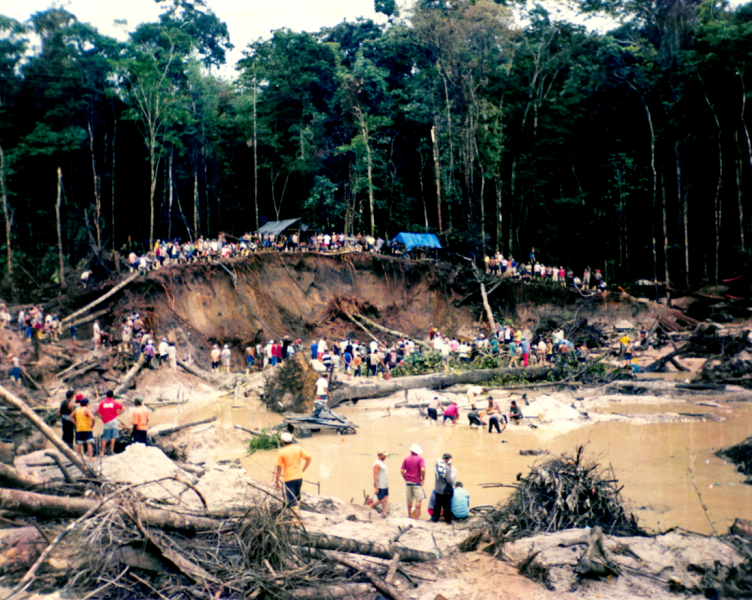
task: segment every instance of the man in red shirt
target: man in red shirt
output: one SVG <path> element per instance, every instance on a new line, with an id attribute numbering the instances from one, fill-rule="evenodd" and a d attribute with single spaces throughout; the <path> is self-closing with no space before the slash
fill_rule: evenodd
<path id="1" fill-rule="evenodd" d="M 426 498 L 422 486 L 425 476 L 425 460 L 419 455 L 423 453 L 419 445 L 413 444 L 410 448 L 411 455 L 402 462 L 401 473 L 406 482 L 407 488 L 407 498 L 408 516 L 416 520 L 420 519 L 422 499 Z M 413 504 L 415 504 L 415 508 L 413 511 Z"/>
<path id="2" fill-rule="evenodd" d="M 101 456 L 105 455 L 106 446 L 108 439 L 110 442 L 110 453 L 114 455 L 115 447 L 115 443 L 119 434 L 119 422 L 117 418 L 124 410 L 124 407 L 114 399 L 114 394 L 111 390 L 106 392 L 106 398 L 99 405 L 97 409 L 97 413 L 104 423 L 104 427 L 101 444 Z"/>

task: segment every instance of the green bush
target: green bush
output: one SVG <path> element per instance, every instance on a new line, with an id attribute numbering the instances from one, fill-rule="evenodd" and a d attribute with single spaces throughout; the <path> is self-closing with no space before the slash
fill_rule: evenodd
<path id="1" fill-rule="evenodd" d="M 261 430 L 260 435 L 252 437 L 249 442 L 248 453 L 253 455 L 256 451 L 265 450 L 276 449 L 282 446 L 280 435 L 280 432 L 275 429 L 265 428 Z"/>

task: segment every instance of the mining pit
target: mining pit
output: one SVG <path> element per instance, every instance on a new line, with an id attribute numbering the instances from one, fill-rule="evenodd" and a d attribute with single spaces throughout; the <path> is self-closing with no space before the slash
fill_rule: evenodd
<path id="1" fill-rule="evenodd" d="M 139 277 L 79 318 L 98 313 L 104 327 L 116 331 L 125 316 L 136 309 L 156 336 L 176 343 L 182 368 L 138 369 L 133 359 L 111 349 L 91 349 L 91 321 L 81 323 L 76 349 L 69 338 L 26 344 L 15 330 L 0 330 L 0 350 L 19 355 L 27 375 L 22 386 L 5 386 L 59 432 L 55 411 L 66 388 L 100 399 L 106 389 L 124 385 L 122 424 L 129 425 L 133 399 L 140 395 L 151 410 L 151 446 L 130 445 L 115 457 L 96 457 L 85 479 L 64 456 L 58 456 L 76 481 L 64 482 L 51 442 L 8 403 L 0 411 L 0 460 L 34 483 L 1 486 L 81 501 L 114 494 L 127 515 L 151 508 L 216 520 L 218 532 L 172 534 L 156 525 L 118 516 L 107 504 L 62 542 L 26 582 L 20 578 L 65 525 L 83 513 L 32 510 L 15 497 L 0 504 L 0 556 L 8 561 L 0 576 L 9 593 L 28 583 L 45 598 L 189 598 L 205 592 L 216 598 L 385 597 L 427 599 L 676 597 L 675 593 L 713 597 L 744 595 L 749 590 L 752 487 L 723 451 L 751 436 L 752 392 L 746 387 L 752 364 L 745 319 L 726 324 L 699 323 L 677 310 L 620 292 L 587 297 L 567 288 L 502 282 L 492 294 L 496 316 L 530 332 L 565 328 L 569 336 L 598 340 L 601 361 L 611 375 L 584 381 L 569 376 L 562 380 L 487 385 L 490 395 L 504 407 L 516 398 L 526 418 L 497 435 L 467 426 L 467 383 L 432 389 L 416 385 L 402 391 L 341 403 L 336 411 L 359 426 L 353 436 L 325 430 L 297 441 L 314 457 L 304 481 L 303 524 L 307 533 L 381 544 L 407 564 L 408 549 L 423 558 L 389 577 L 390 558 L 347 558 L 318 542 L 303 543 L 274 498 L 272 479 L 276 450 L 247 451 L 254 432 L 281 424 L 285 415 L 268 409 L 262 397 L 280 367 L 245 374 L 242 358 L 247 343 L 276 338 L 301 339 L 303 355 L 312 339 L 349 337 L 368 342 L 370 334 L 391 342 L 397 338 L 361 325 L 351 315 L 361 315 L 388 329 L 426 342 L 430 326 L 458 338 L 472 338 L 486 323 L 476 281 L 468 271 L 447 264 L 358 255 L 331 256 L 269 253 L 222 263 L 166 267 Z M 509 537 L 495 522 L 527 476 L 547 460 L 574 455 L 580 448 L 617 482 L 619 500 L 648 536 L 618 537 L 603 526 L 603 539 L 587 528 Z M 441 454 L 448 451 L 476 511 L 468 521 L 432 524 L 407 518 L 400 464 L 414 442 L 422 446 L 427 468 L 426 495 L 433 489 L 432 468 Z M 616 323 L 623 321 L 646 328 L 657 342 L 638 357 L 638 373 L 618 368 Z M 390 514 L 383 521 L 365 506 L 377 450 L 384 448 L 390 472 Z M 49 300 L 44 310 L 70 314 L 105 294 L 118 280 Z M 461 405 L 460 424 L 442 426 L 425 419 L 424 406 L 436 395 Z M 211 374 L 208 354 L 213 343 L 229 344 L 233 351 L 232 374 Z M 214 563 L 207 548 L 226 543 L 227 554 Z M 269 538 L 249 537 L 249 530 L 269 527 Z M 161 430 L 194 423 L 201 423 L 161 437 Z M 123 548 L 147 550 L 126 560 Z M 220 544 L 222 526 L 235 538 Z M 387 588 L 373 587 L 373 580 L 390 582 Z M 349 594 L 336 597 L 336 585 Z M 91 546 L 89 558 L 79 550 Z"/>

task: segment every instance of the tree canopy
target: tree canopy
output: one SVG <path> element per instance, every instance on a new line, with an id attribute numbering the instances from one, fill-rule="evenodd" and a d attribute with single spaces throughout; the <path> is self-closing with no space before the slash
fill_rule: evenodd
<path id="1" fill-rule="evenodd" d="M 746 121 L 752 74 L 752 3 L 736 7 L 710 0 L 582 0 L 570 22 L 538 4 L 484 0 L 419 1 L 406 13 L 392 0 L 375 0 L 375 10 L 389 17 L 385 25 L 363 19 L 308 33 L 281 29 L 248 45 L 231 81 L 216 74 L 232 47 L 227 27 L 203 0 L 157 0 L 163 11 L 156 22 L 138 24 L 124 43 L 111 39 L 61 7 L 36 13 L 24 24 L 0 15 L 0 186 L 6 236 L 5 286 L 41 285 L 56 281 L 58 245 L 63 263 L 103 262 L 104 251 L 148 250 L 156 239 L 243 234 L 270 220 L 301 217 L 315 229 L 391 237 L 404 230 L 439 233 L 445 246 L 463 253 L 501 253 L 525 259 L 533 246 L 540 261 L 576 269 L 602 267 L 611 280 L 657 279 L 679 289 L 738 276 L 749 262 L 752 173 L 752 141 Z M 591 31 L 580 23 L 593 13 L 618 19 L 607 33 Z"/>

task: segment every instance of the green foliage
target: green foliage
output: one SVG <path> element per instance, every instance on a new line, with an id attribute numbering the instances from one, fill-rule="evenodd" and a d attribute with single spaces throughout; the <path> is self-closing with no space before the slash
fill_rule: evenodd
<path id="1" fill-rule="evenodd" d="M 414 375 L 419 375 L 443 371 L 443 362 L 440 353 L 432 352 L 413 353 L 405 360 L 403 364 L 397 366 L 391 372 L 391 376 L 396 377 Z"/>
<path id="2" fill-rule="evenodd" d="M 276 449 L 282 446 L 279 430 L 268 428 L 264 428 L 260 431 L 260 435 L 255 435 L 250 439 L 248 447 L 248 454 L 252 454 L 258 451 Z"/>

